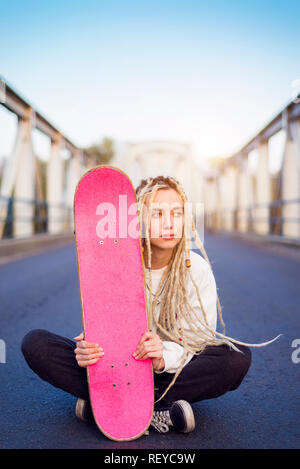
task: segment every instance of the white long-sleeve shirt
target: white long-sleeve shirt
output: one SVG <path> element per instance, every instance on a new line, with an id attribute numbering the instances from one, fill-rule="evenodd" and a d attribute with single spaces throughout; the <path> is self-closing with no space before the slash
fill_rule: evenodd
<path id="1" fill-rule="evenodd" d="M 202 303 L 205 311 L 208 324 L 211 329 L 215 332 L 217 323 L 217 295 L 215 279 L 212 271 L 209 265 L 205 259 L 194 251 L 190 251 L 191 267 L 190 267 L 193 278 L 198 287 Z M 184 350 L 182 346 L 172 341 L 163 341 L 163 356 L 165 364 L 164 369 L 156 373 L 168 372 L 169 373 L 175 373 L 179 367 L 183 358 Z M 205 320 L 200 306 L 195 288 L 188 274 L 187 287 L 189 301 L 196 313 L 200 321 L 205 325 Z M 158 269 L 151 269 L 152 279 L 152 291 L 154 295 L 157 292 L 163 273 L 168 266 Z M 157 320 L 160 312 L 160 301 L 158 301 L 155 312 Z M 189 328 L 188 324 L 183 319 L 183 329 L 193 334 Z M 184 366 L 192 359 L 193 353 L 189 352 L 186 359 Z M 146 269 L 146 283 L 150 288 L 149 279 L 150 271 Z M 152 330 L 155 334 L 157 330 L 155 324 L 152 324 Z M 149 288 L 147 288 L 147 298 L 149 302 Z"/>

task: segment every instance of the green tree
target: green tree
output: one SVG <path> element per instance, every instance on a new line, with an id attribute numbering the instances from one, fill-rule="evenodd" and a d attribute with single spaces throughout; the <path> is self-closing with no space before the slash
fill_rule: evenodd
<path id="1" fill-rule="evenodd" d="M 99 144 L 92 144 L 92 145 L 88 147 L 83 149 L 87 155 L 93 159 L 95 159 L 96 164 L 108 164 L 111 160 L 114 155 L 114 143 L 112 139 L 105 136 Z"/>

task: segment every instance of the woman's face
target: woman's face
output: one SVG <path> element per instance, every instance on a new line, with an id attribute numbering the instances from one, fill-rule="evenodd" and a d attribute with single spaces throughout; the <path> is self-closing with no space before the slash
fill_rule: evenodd
<path id="1" fill-rule="evenodd" d="M 164 249 L 172 249 L 179 243 L 183 233 L 184 219 L 184 205 L 181 197 L 176 190 L 169 188 L 171 189 L 159 189 L 156 193 L 152 202 L 152 208 L 151 219 L 149 223 L 149 234 L 151 245 Z M 145 216 L 149 216 L 149 208 L 150 196 L 148 196 L 146 200 L 146 205 Z"/>

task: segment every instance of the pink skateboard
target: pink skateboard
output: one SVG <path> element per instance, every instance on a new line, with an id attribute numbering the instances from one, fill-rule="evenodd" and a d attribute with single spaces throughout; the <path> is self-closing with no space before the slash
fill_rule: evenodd
<path id="1" fill-rule="evenodd" d="M 135 191 L 129 178 L 122 170 L 108 165 L 99 165 L 84 174 L 77 185 L 74 198 L 74 218 L 83 326 L 85 339 L 89 342 L 97 343 L 104 349 L 104 356 L 95 364 L 89 366 L 87 372 L 91 404 L 95 420 L 102 433 L 112 440 L 121 441 L 133 440 L 143 435 L 150 424 L 153 412 L 154 396 L 153 374 L 151 360 L 135 360 L 132 355 L 141 337 L 148 329 L 143 263 L 141 251 L 140 227 L 138 222 Z"/>

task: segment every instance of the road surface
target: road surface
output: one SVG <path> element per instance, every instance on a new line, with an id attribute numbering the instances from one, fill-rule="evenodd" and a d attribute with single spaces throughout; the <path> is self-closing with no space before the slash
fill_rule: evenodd
<path id="1" fill-rule="evenodd" d="M 82 329 L 75 246 L 62 247 L 0 264 L 0 338 L 6 346 L 6 363 L 0 363 L 0 448 L 45 448 L 138 449 L 182 449 L 295 448 L 299 447 L 299 401 L 300 351 L 292 347 L 293 340 L 300 339 L 299 317 L 300 309 L 300 290 L 299 285 L 300 263 L 298 254 L 294 256 L 292 251 L 284 252 L 221 235 L 206 235 L 205 246 L 213 267 L 223 311 L 227 335 L 248 342 L 256 343 L 268 340 L 279 334 L 283 334 L 276 342 L 264 348 L 252 349 L 252 363 L 248 374 L 239 388 L 218 398 L 193 404 L 196 418 L 196 430 L 189 434 L 182 434 L 171 431 L 163 436 L 151 428 L 149 435 L 132 442 L 119 443 L 108 440 L 92 422 L 87 424 L 77 420 L 74 414 L 76 398 L 41 381 L 27 366 L 20 350 L 21 339 L 30 329 L 41 328 L 70 337 L 77 335 Z"/>

